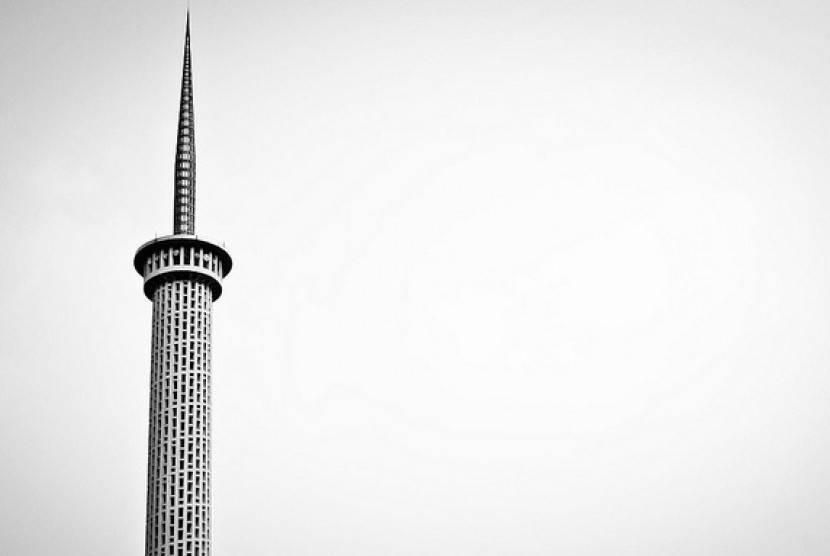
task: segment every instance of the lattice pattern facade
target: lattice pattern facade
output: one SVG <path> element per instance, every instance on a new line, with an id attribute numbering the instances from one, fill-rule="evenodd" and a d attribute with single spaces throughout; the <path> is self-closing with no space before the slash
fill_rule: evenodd
<path id="1" fill-rule="evenodd" d="M 192 280 L 173 280 L 160 285 L 153 296 L 153 339 L 151 376 L 146 555 L 151 556 L 210 556 L 210 482 L 211 372 L 210 368 L 212 293 L 206 283 Z"/>

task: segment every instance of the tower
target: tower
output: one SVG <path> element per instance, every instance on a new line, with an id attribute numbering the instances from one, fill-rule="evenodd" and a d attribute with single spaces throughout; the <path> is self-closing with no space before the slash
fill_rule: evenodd
<path id="1" fill-rule="evenodd" d="M 187 15 L 174 178 L 174 227 L 172 235 L 157 238 L 142 245 L 135 254 L 134 267 L 144 280 L 144 293 L 152 302 L 152 341 L 148 449 L 148 474 L 145 555 L 150 556 L 209 556 L 211 552 L 211 344 L 212 304 L 222 294 L 222 280 L 231 271 L 232 261 L 227 251 L 218 244 L 195 235 L 195 144 L 189 14 Z"/>

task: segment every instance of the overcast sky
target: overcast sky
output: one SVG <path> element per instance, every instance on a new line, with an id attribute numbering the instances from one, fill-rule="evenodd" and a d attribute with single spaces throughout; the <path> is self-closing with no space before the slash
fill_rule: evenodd
<path id="1" fill-rule="evenodd" d="M 192 35 L 198 161 L 196 233 L 224 240 L 236 262 L 214 311 L 213 554 L 303 556 L 824 556 L 830 546 L 830 3 L 800 1 L 313 1 L 193 0 Z M 4 556 L 138 556 L 143 555 L 151 310 L 131 261 L 140 243 L 172 231 L 173 166 L 185 14 L 183 2 L 7 1 L 0 6 L 0 551 Z"/>

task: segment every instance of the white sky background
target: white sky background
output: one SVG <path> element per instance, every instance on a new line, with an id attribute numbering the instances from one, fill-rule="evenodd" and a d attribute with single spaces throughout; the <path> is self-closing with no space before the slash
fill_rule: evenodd
<path id="1" fill-rule="evenodd" d="M 192 9 L 198 165 L 197 232 L 224 239 L 236 262 L 214 314 L 214 554 L 312 556 L 826 555 L 830 549 L 830 190 L 830 6 L 822 2 L 558 2 L 552 1 L 194 2 Z M 139 244 L 172 230 L 172 181 L 184 24 L 184 5 L 158 1 L 133 2 L 5 2 L 0 8 L 0 554 L 14 556 L 143 554 L 151 306 L 130 263 Z"/>

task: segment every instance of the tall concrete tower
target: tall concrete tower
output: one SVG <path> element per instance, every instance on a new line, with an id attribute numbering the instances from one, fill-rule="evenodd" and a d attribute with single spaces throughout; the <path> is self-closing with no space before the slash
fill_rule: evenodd
<path id="1" fill-rule="evenodd" d="M 190 47 L 189 12 L 187 18 L 175 164 L 173 234 L 149 241 L 139 248 L 134 258 L 135 269 L 144 278 L 144 294 L 153 302 L 146 530 L 145 555 L 150 556 L 209 556 L 211 552 L 211 344 L 212 304 L 222 294 L 222 280 L 231 270 L 232 260 L 227 251 L 216 243 L 195 235 L 195 185 L 196 171 L 192 75 Z"/>

